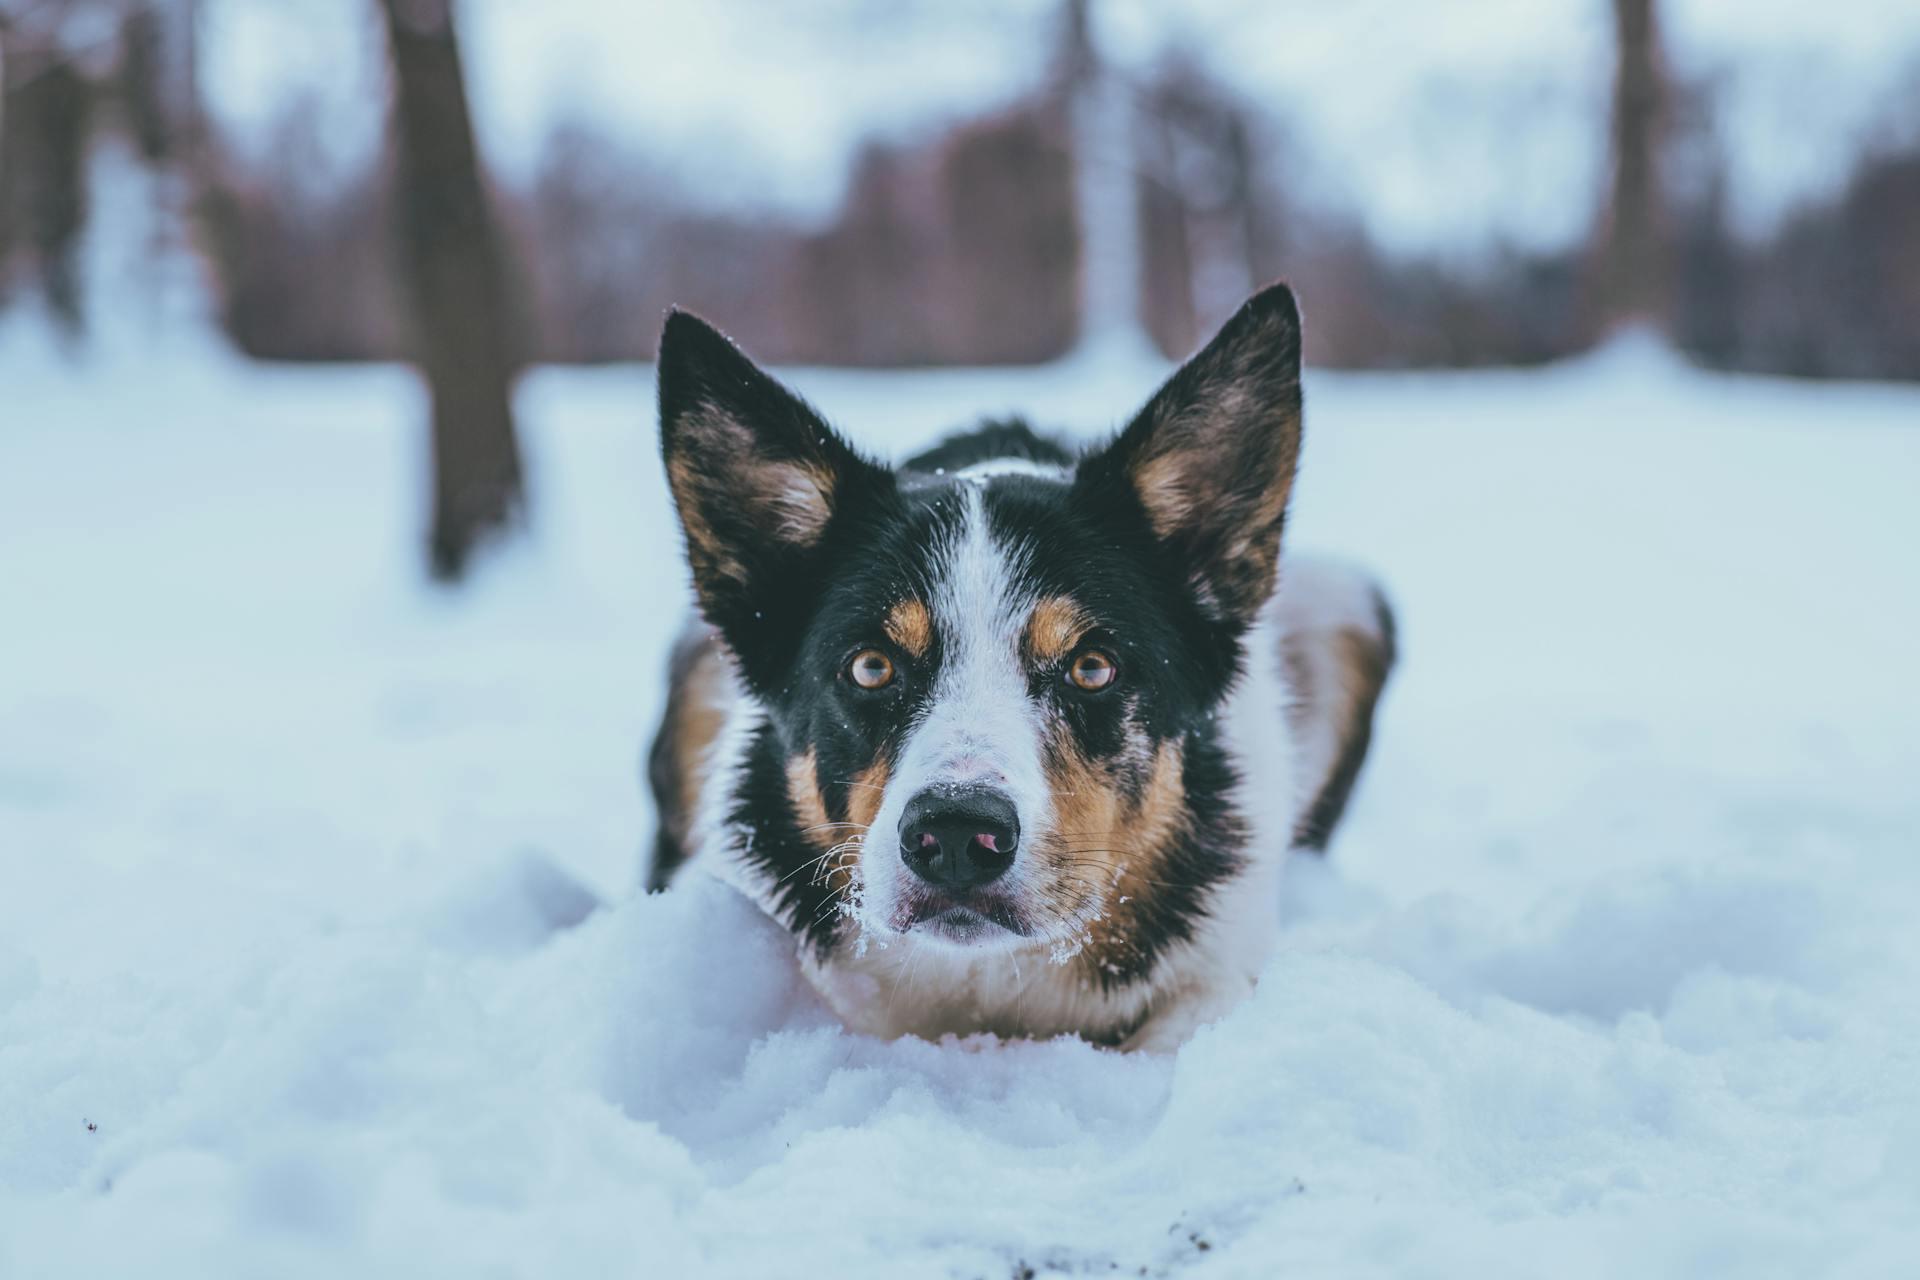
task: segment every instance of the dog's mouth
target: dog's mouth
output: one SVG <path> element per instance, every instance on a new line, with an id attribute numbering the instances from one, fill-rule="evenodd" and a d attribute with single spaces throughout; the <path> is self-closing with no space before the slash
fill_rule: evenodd
<path id="1" fill-rule="evenodd" d="M 959 945 L 969 945 L 999 938 L 1031 936 L 1032 928 L 1015 905 L 999 895 L 933 891 L 914 895 L 895 916 L 896 928 L 901 933 L 917 932 Z"/>

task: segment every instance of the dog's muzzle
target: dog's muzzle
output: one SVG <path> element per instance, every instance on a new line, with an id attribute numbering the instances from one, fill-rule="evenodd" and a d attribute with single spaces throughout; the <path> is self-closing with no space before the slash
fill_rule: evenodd
<path id="1" fill-rule="evenodd" d="M 966 891 L 985 885 L 1000 877 L 1012 865 L 1018 845 L 1020 829 L 1016 807 L 1011 799 L 993 788 L 977 787 L 933 788 L 919 792 L 908 801 L 898 827 L 902 860 L 921 880 L 943 891 Z"/>

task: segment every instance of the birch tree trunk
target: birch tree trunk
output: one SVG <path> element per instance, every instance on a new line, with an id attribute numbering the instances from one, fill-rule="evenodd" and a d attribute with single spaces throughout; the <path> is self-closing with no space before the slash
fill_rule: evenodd
<path id="1" fill-rule="evenodd" d="M 1091 22 L 1090 0 L 1067 0 L 1059 73 L 1067 101 L 1074 167 L 1076 214 L 1080 236 L 1079 303 L 1079 349 L 1081 353 L 1148 358 L 1154 353 L 1141 318 L 1142 250 L 1133 127 L 1133 108 L 1126 86 L 1100 56 Z"/>

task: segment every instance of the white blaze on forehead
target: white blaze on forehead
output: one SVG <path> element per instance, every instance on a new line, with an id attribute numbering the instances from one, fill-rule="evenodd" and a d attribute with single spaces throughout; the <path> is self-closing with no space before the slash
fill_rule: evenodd
<path id="1" fill-rule="evenodd" d="M 1019 637 L 1034 599 L 1017 584 L 1018 553 L 993 539 L 978 485 L 962 488 L 966 506 L 961 526 L 938 562 L 931 610 L 944 643 L 944 662 L 924 716 L 908 742 L 905 764 L 925 766 L 937 774 L 929 783 L 997 782 L 1007 787 L 1017 802 L 1044 800 L 1038 762 L 1038 723 L 1020 658 Z M 1040 794 L 1021 795 L 1022 784 L 1034 786 Z"/>

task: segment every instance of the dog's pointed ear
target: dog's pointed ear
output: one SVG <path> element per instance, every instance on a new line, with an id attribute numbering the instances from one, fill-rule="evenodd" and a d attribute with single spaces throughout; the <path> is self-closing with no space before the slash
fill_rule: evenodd
<path id="1" fill-rule="evenodd" d="M 791 623 L 790 608 L 807 598 L 806 568 L 839 511 L 892 482 L 890 473 L 860 457 L 811 407 L 762 370 L 723 335 L 693 315 L 675 309 L 666 320 L 658 350 L 658 393 L 663 461 L 684 532 L 688 559 L 703 612 L 746 660 L 756 634 L 770 634 Z"/>
<path id="2" fill-rule="evenodd" d="M 1301 444 L 1300 325 L 1295 297 L 1285 284 L 1274 284 L 1250 298 L 1207 345 L 1170 378 L 1109 447 L 1082 462 L 1076 484 L 1091 496 L 1129 495 L 1139 503 L 1154 534 L 1189 574 L 1203 612 L 1238 627 L 1250 623 L 1273 590 L 1282 528 Z"/>

